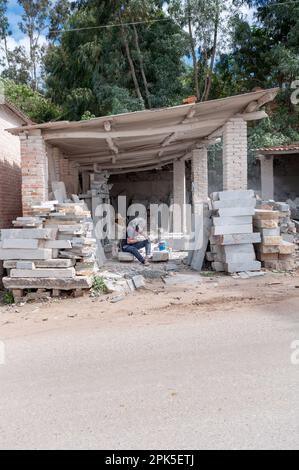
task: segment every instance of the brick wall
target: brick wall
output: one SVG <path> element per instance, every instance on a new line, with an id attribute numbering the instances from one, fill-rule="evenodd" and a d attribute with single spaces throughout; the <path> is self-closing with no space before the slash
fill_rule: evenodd
<path id="1" fill-rule="evenodd" d="M 19 138 L 11 135 L 5 129 L 22 126 L 23 122 L 4 105 L 0 105 L 0 229 L 11 227 L 12 220 L 22 214 L 21 191 L 21 164 L 20 145 Z M 2 262 L 0 262 L 0 288 L 1 286 L 1 280 L 3 273 Z"/>
<path id="2" fill-rule="evenodd" d="M 207 201 L 208 195 L 208 152 L 207 147 L 202 147 L 202 148 L 194 150 L 192 156 L 192 185 L 193 199 L 194 209 L 197 205 Z"/>
<path id="3" fill-rule="evenodd" d="M 243 190 L 247 189 L 248 182 L 247 180 L 248 176 L 247 151 L 247 123 L 241 118 L 232 118 L 224 125 L 223 142 L 223 190 Z"/>
<path id="4" fill-rule="evenodd" d="M 37 130 L 35 131 L 31 131 L 30 135 L 23 135 L 20 137 L 21 143 L 22 167 L 22 192 L 23 212 L 24 216 L 30 214 L 30 208 L 31 206 L 48 200 L 48 182 L 49 178 L 48 161 L 46 145 L 41 134 L 41 131 Z"/>

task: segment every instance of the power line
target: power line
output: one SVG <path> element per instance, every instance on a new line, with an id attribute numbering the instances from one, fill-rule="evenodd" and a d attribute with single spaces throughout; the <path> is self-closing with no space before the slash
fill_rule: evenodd
<path id="1" fill-rule="evenodd" d="M 106 29 L 118 27 L 138 25 L 145 24 L 149 24 L 161 22 L 175 21 L 175 18 L 169 17 L 167 18 L 153 19 L 141 21 L 137 21 L 124 23 L 116 23 L 105 25 L 93 26 L 77 28 L 72 28 L 60 30 L 49 30 L 48 33 L 51 34 L 62 34 L 68 32 L 76 32 L 90 30 Z M 270 8 L 278 6 L 289 6 L 287 5 L 294 6 L 299 4 L 299 0 L 295 0 L 292 2 L 281 2 L 277 3 L 258 7 L 259 8 Z M 191 18 L 192 19 L 197 19 L 191 16 L 188 16 L 179 18 L 182 20 Z"/>

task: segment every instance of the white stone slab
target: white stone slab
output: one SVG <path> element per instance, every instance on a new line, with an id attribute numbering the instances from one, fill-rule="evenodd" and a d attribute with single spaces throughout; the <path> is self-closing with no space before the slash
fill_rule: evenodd
<path id="1" fill-rule="evenodd" d="M 221 226 L 213 227 L 212 230 L 212 234 L 215 236 L 219 235 L 236 234 L 250 234 L 253 232 L 253 228 L 252 224 L 248 224 L 250 225 L 235 225 Z"/>
<path id="2" fill-rule="evenodd" d="M 225 264 L 225 270 L 230 273 L 240 272 L 247 271 L 257 271 L 261 269 L 261 262 L 257 261 L 250 261 L 246 262 L 236 263 L 231 263 Z"/>
<path id="3" fill-rule="evenodd" d="M 13 269 L 26 270 L 31 270 L 35 269 L 35 264 L 33 262 L 27 261 L 17 261 L 15 264 L 17 265 L 13 267 Z"/>
<path id="4" fill-rule="evenodd" d="M 255 209 L 252 207 L 245 207 L 243 206 L 241 207 L 227 208 L 219 209 L 218 213 L 220 217 L 234 217 L 253 216 L 255 213 Z"/>
<path id="5" fill-rule="evenodd" d="M 39 243 L 40 243 L 38 239 L 5 239 L 0 243 L 0 247 L 3 249 L 29 249 L 34 250 L 39 248 Z"/>
<path id="6" fill-rule="evenodd" d="M 260 233 L 254 233 L 250 234 L 241 234 L 225 235 L 213 237 L 211 237 L 211 243 L 217 245 L 234 245 L 256 243 L 261 243 L 261 237 Z"/>
<path id="7" fill-rule="evenodd" d="M 212 209 L 215 210 L 229 208 L 235 208 L 240 203 L 235 201 L 237 200 L 226 200 L 224 201 L 212 201 Z M 246 207 L 255 208 L 256 206 L 256 199 L 254 198 L 249 198 L 251 199 L 246 199 L 242 200 L 242 207 Z"/>
<path id="8" fill-rule="evenodd" d="M 68 249 L 72 248 L 72 243 L 68 240 L 51 240 L 49 241 L 45 241 L 44 243 L 44 247 L 50 249 Z"/>
<path id="9" fill-rule="evenodd" d="M 57 278 L 61 279 L 74 278 L 76 274 L 74 268 L 60 269 L 38 269 L 31 270 L 21 269 L 12 269 L 10 273 L 11 278 Z"/>
<path id="10" fill-rule="evenodd" d="M 254 191 L 252 190 L 228 190 L 230 191 L 225 191 L 212 194 L 212 199 L 214 200 L 218 200 L 222 201 L 231 200 L 249 199 L 254 197 L 255 195 Z"/>
<path id="11" fill-rule="evenodd" d="M 218 226 L 237 225 L 246 225 L 252 224 L 252 216 L 242 216 L 240 217 L 213 217 L 213 222 L 214 226 Z"/>
<path id="12" fill-rule="evenodd" d="M 39 259 L 44 260 L 51 259 L 52 257 L 52 250 L 46 249 L 29 250 L 13 249 L 0 249 L 0 260 L 37 260 Z"/>
<path id="13" fill-rule="evenodd" d="M 2 229 L 1 232 L 1 236 L 2 240 L 7 239 L 38 239 L 51 240 L 56 238 L 57 230 L 53 229 Z"/>

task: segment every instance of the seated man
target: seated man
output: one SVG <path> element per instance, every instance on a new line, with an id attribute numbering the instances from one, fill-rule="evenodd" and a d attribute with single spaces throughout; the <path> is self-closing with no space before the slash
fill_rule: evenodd
<path id="1" fill-rule="evenodd" d="M 144 220 L 140 218 L 132 219 L 127 228 L 126 237 L 122 243 L 122 251 L 126 252 L 131 253 L 143 264 L 147 266 L 150 264 L 148 260 L 151 253 L 151 245 L 150 241 L 147 236 L 143 232 L 143 228 L 145 224 Z M 146 256 L 144 259 L 139 250 L 145 248 L 146 252 Z"/>

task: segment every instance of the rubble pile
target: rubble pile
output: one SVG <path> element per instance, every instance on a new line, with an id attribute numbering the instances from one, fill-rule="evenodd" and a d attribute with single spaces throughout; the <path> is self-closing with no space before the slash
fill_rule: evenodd
<path id="1" fill-rule="evenodd" d="M 212 262 L 212 266 L 213 270 L 221 272 L 222 271 L 230 273 L 252 271 L 259 271 L 261 268 L 261 262 L 257 261 L 253 244 L 260 243 L 261 238 L 259 233 L 253 233 L 253 216 L 255 212 L 256 200 L 254 191 L 223 191 L 225 192 L 213 193 L 211 197 L 211 208 L 213 212 L 213 224 L 210 242 L 210 252 L 207 253 L 207 259 Z"/>
<path id="2" fill-rule="evenodd" d="M 288 211 L 282 211 L 267 209 L 256 209 L 254 217 L 254 229 L 261 234 L 261 243 L 257 245 L 256 249 L 257 257 L 263 264 L 266 269 L 272 269 L 277 270 L 290 271 L 296 268 L 296 261 L 295 257 L 296 245 L 288 241 L 284 240 L 282 235 L 285 226 L 283 213 Z"/>
<path id="3" fill-rule="evenodd" d="M 96 240 L 92 238 L 93 225 L 90 212 L 86 208 L 85 203 L 59 203 L 55 201 L 50 201 L 37 206 L 33 206 L 31 216 L 18 218 L 13 222 L 14 228 L 1 230 L 0 259 L 4 261 L 4 267 L 8 272 L 8 277 L 3 279 L 4 287 L 13 291 L 16 297 L 21 296 L 23 289 L 44 289 L 51 290 L 56 294 L 61 290 L 71 290 L 80 291 L 91 287 L 93 274 L 97 271 L 96 254 Z"/>

